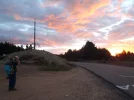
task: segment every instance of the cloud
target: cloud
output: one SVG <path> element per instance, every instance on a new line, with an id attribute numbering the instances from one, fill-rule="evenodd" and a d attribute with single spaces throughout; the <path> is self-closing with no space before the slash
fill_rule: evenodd
<path id="1" fill-rule="evenodd" d="M 120 25 L 113 28 L 110 32 L 108 38 L 111 40 L 120 40 L 129 38 L 133 36 L 134 36 L 134 31 L 133 26 L 134 28 L 134 21 L 130 20 L 125 20 L 127 21 L 123 21 L 125 22 Z"/>
<path id="2" fill-rule="evenodd" d="M 33 42 L 33 22 L 35 19 L 37 23 L 36 27 L 37 43 L 40 44 L 40 48 L 43 48 L 43 46 L 48 49 L 52 52 L 64 51 L 70 48 L 77 48 L 82 47 L 87 40 L 89 40 L 97 44 L 98 47 L 115 48 L 122 46 L 126 47 L 127 45 L 116 44 L 117 41 L 125 43 L 124 41 L 129 41 L 130 37 L 134 37 L 134 28 L 133 30 L 134 24 L 134 0 L 69 0 L 19 0 L 21 1 L 15 0 L 0 0 L 0 41 L 13 41 L 18 44 L 25 44 Z M 77 46 L 76 43 L 80 43 Z"/>

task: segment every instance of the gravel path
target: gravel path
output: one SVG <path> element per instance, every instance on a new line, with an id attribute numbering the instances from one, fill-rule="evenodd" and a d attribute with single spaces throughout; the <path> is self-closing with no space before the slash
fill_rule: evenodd
<path id="1" fill-rule="evenodd" d="M 17 74 L 17 83 L 16 85 L 17 91 L 7 91 L 8 89 L 8 80 L 5 79 L 3 69 L 1 65 L 0 68 L 0 100 L 128 100 L 122 93 L 114 88 L 110 87 L 109 85 L 99 78 L 94 75 L 83 69 L 78 67 L 66 72 L 49 72 L 37 71 L 35 66 L 29 66 L 21 65 L 20 67 L 19 65 L 19 70 Z"/>

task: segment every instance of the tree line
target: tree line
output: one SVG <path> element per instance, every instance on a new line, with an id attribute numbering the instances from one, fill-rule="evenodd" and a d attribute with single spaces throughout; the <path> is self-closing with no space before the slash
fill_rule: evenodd
<path id="1" fill-rule="evenodd" d="M 76 60 L 80 59 L 87 60 L 107 60 L 111 58 L 111 53 L 105 48 L 97 48 L 94 43 L 93 43 L 89 41 L 86 42 L 86 43 L 81 49 L 77 50 L 73 50 L 69 49 L 66 53 L 65 51 L 65 54 L 63 54 L 59 55 L 59 56 L 64 58 L 68 60 Z"/>
<path id="2" fill-rule="evenodd" d="M 78 59 L 82 60 L 80 59 L 85 60 L 108 60 L 112 58 L 115 59 L 124 60 L 122 61 L 130 60 L 134 60 L 134 53 L 130 52 L 131 51 L 126 52 L 124 49 L 121 53 L 115 55 L 117 56 L 113 57 L 112 57 L 111 53 L 105 48 L 97 48 L 94 43 L 93 43 L 89 41 L 86 42 L 86 43 L 81 49 L 77 50 L 73 50 L 69 49 L 68 51 L 63 54 L 60 54 L 59 56 L 64 58 L 68 60 L 80 60 Z M 33 48 L 32 44 L 28 45 L 27 43 L 26 45 L 26 49 L 23 48 L 23 45 L 21 45 L 21 47 L 15 45 L 11 43 L 5 42 L 0 42 L 0 56 L 2 56 L 4 54 L 8 54 L 19 51 L 28 50 L 33 49 Z"/>
<path id="3" fill-rule="evenodd" d="M 2 56 L 4 54 L 9 54 L 14 52 L 26 50 L 30 50 L 34 48 L 33 47 L 32 44 L 26 44 L 26 48 L 24 49 L 22 44 L 20 47 L 8 42 L 0 42 L 0 56 Z"/>
<path id="4" fill-rule="evenodd" d="M 124 61 L 130 61 L 134 60 L 134 53 L 129 51 L 127 53 L 124 49 L 121 53 L 117 54 L 116 53 L 116 57 L 115 55 L 116 59 L 118 59 Z"/>
<path id="5" fill-rule="evenodd" d="M 127 53 L 124 49 L 121 53 L 117 54 L 115 55 L 117 56 L 112 56 L 110 52 L 105 48 L 97 48 L 94 43 L 93 43 L 89 41 L 86 42 L 86 43 L 81 49 L 77 50 L 73 50 L 69 49 L 68 51 L 63 54 L 60 54 L 59 56 L 64 58 L 68 60 L 102 60 L 106 61 L 110 59 L 111 60 L 118 60 L 116 59 L 123 61 L 134 60 L 134 53 L 133 53 L 129 51 Z"/>
<path id="6" fill-rule="evenodd" d="M 24 50 L 24 48 L 22 47 L 17 46 L 11 43 L 5 42 L 0 42 L 0 55 L 2 56 L 4 54 L 9 54 L 15 52 Z"/>

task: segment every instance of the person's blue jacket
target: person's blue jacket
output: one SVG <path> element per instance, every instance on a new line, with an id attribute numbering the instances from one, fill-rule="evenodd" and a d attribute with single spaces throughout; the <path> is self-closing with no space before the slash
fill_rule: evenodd
<path id="1" fill-rule="evenodd" d="M 6 71 L 7 76 L 9 76 L 12 70 L 12 61 L 9 61 L 5 63 L 4 67 L 5 73 Z"/>
<path id="2" fill-rule="evenodd" d="M 5 73 L 6 71 L 7 76 L 10 75 L 12 68 L 11 66 L 7 65 L 4 66 Z"/>

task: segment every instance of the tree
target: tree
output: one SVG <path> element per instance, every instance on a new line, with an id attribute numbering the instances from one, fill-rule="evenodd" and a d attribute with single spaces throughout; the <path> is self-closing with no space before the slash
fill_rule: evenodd
<path id="1" fill-rule="evenodd" d="M 0 50 L 0 55 L 13 53 L 14 52 L 25 50 L 23 48 L 15 46 L 15 45 L 7 42 L 3 43 L 5 42 L 0 42 L 0 48 L 3 48 L 1 49 Z"/>
<path id="2" fill-rule="evenodd" d="M 130 52 L 131 51 L 126 52 L 124 49 L 122 52 L 116 55 L 116 59 L 117 58 L 120 60 L 126 61 L 125 60 L 127 61 L 128 60 L 132 61 L 134 56 L 134 53 Z"/>
<path id="3" fill-rule="evenodd" d="M 95 46 L 92 42 L 87 41 L 85 45 L 79 50 L 73 50 L 73 52 L 70 48 L 64 55 L 61 56 L 67 59 L 78 59 L 93 60 L 99 60 L 103 59 L 108 60 L 111 56 L 110 52 L 106 49 L 104 48 L 100 49 L 99 47 L 99 49 L 96 47 Z"/>
<path id="4" fill-rule="evenodd" d="M 88 41 L 86 43 L 80 50 L 81 55 L 83 59 L 95 59 L 95 57 L 97 49 L 93 43 Z"/>
<path id="5" fill-rule="evenodd" d="M 65 53 L 66 58 L 71 58 L 72 56 L 72 50 L 70 49 L 66 52 L 68 53 Z"/>

